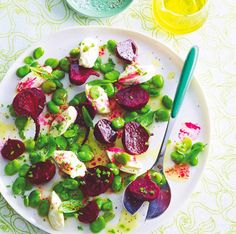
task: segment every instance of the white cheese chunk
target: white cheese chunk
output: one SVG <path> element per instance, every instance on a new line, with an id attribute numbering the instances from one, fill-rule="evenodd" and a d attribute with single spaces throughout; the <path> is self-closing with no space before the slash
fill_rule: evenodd
<path id="1" fill-rule="evenodd" d="M 40 76 L 34 72 L 31 72 L 28 74 L 23 78 L 21 80 L 18 84 L 17 87 L 17 91 L 20 92 L 25 89 L 30 88 L 37 88 L 41 86 L 42 84 L 46 79 Z M 49 73 L 53 72 L 52 71 L 52 68 L 50 66 L 42 67 L 42 69 L 43 69 Z"/>
<path id="2" fill-rule="evenodd" d="M 99 55 L 99 47 L 97 42 L 98 41 L 92 38 L 87 38 L 83 40 L 80 45 L 80 52 L 79 65 L 84 67 L 87 68 L 91 68 L 93 67 L 95 62 Z"/>
<path id="3" fill-rule="evenodd" d="M 123 73 L 121 73 L 119 77 L 118 82 L 124 85 L 133 85 L 143 83 L 151 79 L 155 74 L 155 69 L 153 65 L 143 66 L 141 66 L 135 63 L 128 65 Z"/>
<path id="4" fill-rule="evenodd" d="M 135 156 L 131 155 L 130 156 L 130 161 L 128 161 L 126 165 L 120 165 L 119 169 L 124 172 L 131 174 L 138 174 L 140 171 L 142 167 L 141 167 L 140 163 L 136 160 Z M 106 150 L 107 155 L 111 162 L 116 163 L 114 158 L 115 154 L 119 154 L 120 153 L 125 152 L 125 151 L 119 148 L 113 147 Z"/>
<path id="5" fill-rule="evenodd" d="M 51 194 L 50 199 L 50 206 L 48 216 L 49 222 L 52 228 L 59 231 L 63 229 L 64 227 L 64 216 L 62 212 L 59 209 L 62 202 L 58 195 L 53 191 Z"/>
<path id="6" fill-rule="evenodd" d="M 71 178 L 79 177 L 83 177 L 84 176 L 86 171 L 86 167 L 84 163 L 79 160 L 74 152 L 70 151 L 66 151 L 58 150 L 59 151 L 55 151 L 53 157 L 62 171 L 69 175 L 70 175 Z"/>
<path id="7" fill-rule="evenodd" d="M 77 117 L 77 113 L 76 109 L 72 106 L 69 106 L 66 110 L 56 117 L 53 121 L 50 128 L 50 134 L 55 137 L 57 137 L 65 133 L 68 128 L 69 128 L 72 123 L 74 123 Z"/>
<path id="8" fill-rule="evenodd" d="M 87 85 L 85 87 L 85 91 L 87 99 L 90 101 L 95 108 L 97 112 L 101 114 L 105 114 L 110 113 L 109 100 L 107 95 L 105 91 L 102 87 L 98 86 L 91 86 Z M 91 96 L 91 92 L 90 92 L 93 87 L 94 90 L 94 87 L 96 88 L 97 96 L 98 97 Z"/>

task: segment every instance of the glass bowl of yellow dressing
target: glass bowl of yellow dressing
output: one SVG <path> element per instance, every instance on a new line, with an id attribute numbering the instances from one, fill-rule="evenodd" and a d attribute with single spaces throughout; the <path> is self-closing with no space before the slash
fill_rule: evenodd
<path id="1" fill-rule="evenodd" d="M 183 34 L 195 31 L 204 23 L 208 15 L 209 0 L 153 0 L 152 4 L 153 12 L 154 17 L 160 27 L 175 34 Z"/>

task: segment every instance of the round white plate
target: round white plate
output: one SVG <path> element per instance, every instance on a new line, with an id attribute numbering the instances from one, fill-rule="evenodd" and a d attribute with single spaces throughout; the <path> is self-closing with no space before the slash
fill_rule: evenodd
<path id="1" fill-rule="evenodd" d="M 142 64 L 155 64 L 157 72 L 162 74 L 166 78 L 163 93 L 170 95 L 173 99 L 183 62 L 178 56 L 165 46 L 159 42 L 149 37 L 139 33 L 118 28 L 102 27 L 87 27 L 70 28 L 53 34 L 49 36 L 24 52 L 10 68 L 0 85 L 0 91 L 1 95 L 0 104 L 4 104 L 0 109 L 0 126 L 1 130 L 0 137 L 0 144 L 4 144 L 4 139 L 18 137 L 17 133 L 13 131 L 9 132 L 7 130 L 13 122 L 6 118 L 6 105 L 11 103 L 16 93 L 16 86 L 18 79 L 15 74 L 17 68 L 23 64 L 23 58 L 31 54 L 34 48 L 41 46 L 45 49 L 45 55 L 40 60 L 41 64 L 48 57 L 55 57 L 59 59 L 67 55 L 71 48 L 77 46 L 80 41 L 87 37 L 96 37 L 102 46 L 108 39 L 114 39 L 118 41 L 129 39 L 133 39 L 137 44 L 139 51 L 139 62 Z M 209 113 L 204 96 L 195 78 L 190 87 L 175 125 L 171 138 L 172 142 L 179 141 L 178 134 L 180 129 L 185 122 L 197 123 L 201 128 L 200 134 L 196 140 L 209 143 L 210 137 Z M 198 181 L 204 169 L 207 158 L 208 147 L 199 157 L 199 163 L 197 167 L 192 167 L 190 171 L 190 178 L 184 182 L 178 182 L 173 180 L 169 180 L 172 192 L 171 204 L 165 213 L 156 219 L 144 223 L 142 214 L 140 217 L 138 229 L 133 230 L 133 233 L 149 233 L 160 225 L 165 224 L 168 218 L 172 217 L 177 210 L 186 200 L 192 192 Z M 31 223 L 43 230 L 52 233 L 78 233 L 77 226 L 80 224 L 74 219 L 67 220 L 64 231 L 60 232 L 53 230 L 50 226 L 48 222 L 39 217 L 35 209 L 25 207 L 21 198 L 12 196 L 11 189 L 6 186 L 11 184 L 15 177 L 4 176 L 4 167 L 7 161 L 0 157 L 0 191 L 9 204 L 23 217 Z M 160 145 L 166 125 L 166 123 L 156 123 L 151 130 L 154 134 L 151 140 L 150 149 L 141 159 L 145 168 L 151 166 Z M 108 226 L 114 225 L 118 222 L 120 213 L 122 208 L 121 198 L 121 194 L 117 195 L 112 195 L 116 208 L 116 217 Z M 166 162 L 166 167 L 172 164 L 168 153 L 165 160 Z M 81 87 L 76 87 L 73 93 L 71 92 L 70 97 L 72 97 L 75 91 L 81 90 Z M 80 233 L 88 233 L 90 230 L 85 227 Z M 145 213 L 145 208 L 141 213 Z M 54 182 L 50 182 L 50 186 Z"/>

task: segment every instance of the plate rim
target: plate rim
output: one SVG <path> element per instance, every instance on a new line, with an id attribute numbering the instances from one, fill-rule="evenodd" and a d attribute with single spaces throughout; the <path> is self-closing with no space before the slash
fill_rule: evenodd
<path id="1" fill-rule="evenodd" d="M 174 51 L 167 45 L 155 38 L 145 33 L 120 27 L 93 25 L 85 25 L 83 26 L 74 26 L 62 28 L 62 29 L 55 32 L 48 33 L 47 35 L 42 36 L 42 38 L 36 42 L 33 43 L 20 54 L 15 61 L 11 64 L 3 78 L 0 82 L 0 87 L 1 89 L 1 84 L 11 72 L 13 65 L 19 60 L 27 55 L 37 46 L 42 42 L 55 35 L 60 33 L 75 29 L 77 30 L 81 28 L 85 30 L 91 28 L 102 30 L 102 29 L 107 30 L 114 30 L 126 33 L 130 33 L 135 34 L 139 36 L 153 41 L 158 44 L 158 47 L 162 47 L 165 51 L 173 55 L 176 64 L 182 67 L 185 61 Z M 195 183 L 189 190 L 190 191 L 187 195 L 183 203 L 177 205 L 175 211 L 173 215 L 187 202 L 200 181 L 206 168 L 209 158 L 209 150 L 211 145 L 212 135 L 212 124 L 210 111 L 209 106 L 206 95 L 200 85 L 195 76 L 194 75 L 191 83 L 199 94 L 200 94 L 201 98 L 204 103 L 204 112 L 207 113 L 208 118 L 206 123 L 207 129 L 207 139 L 209 147 L 206 148 L 205 153 L 205 162 L 200 170 L 200 174 Z M 14 205 L 8 197 L 7 194 L 4 194 L 0 191 L 1 194 L 5 200 L 15 212 L 25 219 L 29 223 L 42 230 L 49 233 L 53 233 L 49 230 L 40 223 L 32 222 L 30 218 L 23 214 L 23 215 L 14 208 Z M 145 222 L 148 223 L 152 222 L 152 219 Z M 57 232 L 52 232 L 55 233 Z"/>

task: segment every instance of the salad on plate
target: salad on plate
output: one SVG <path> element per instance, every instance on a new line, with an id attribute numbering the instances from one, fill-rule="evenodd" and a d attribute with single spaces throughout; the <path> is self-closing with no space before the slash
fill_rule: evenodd
<path id="1" fill-rule="evenodd" d="M 22 197 L 25 207 L 31 207 L 37 209 L 39 215 L 47 219 L 53 229 L 58 230 L 63 230 L 66 219 L 78 219 L 78 225 L 89 225 L 91 232 L 97 233 L 103 230 L 116 214 L 110 194 L 117 193 L 121 197 L 123 189 L 145 171 L 149 179 L 147 184 L 143 183 L 144 179 L 140 178 L 131 187 L 129 192 L 137 199 L 148 201 L 157 197 L 161 186 L 166 185 L 165 177 L 161 174 L 144 168 L 140 159 L 144 153 L 148 153 L 150 140 L 153 136 L 152 129 L 153 122 L 160 123 L 169 121 L 172 102 L 171 97 L 162 93 L 165 81 L 162 75 L 158 73 L 153 65 L 143 65 L 138 62 L 139 55 L 136 43 L 130 39 L 120 42 L 109 40 L 101 46 L 96 38 L 85 38 L 79 45 L 71 50 L 68 55 L 60 60 L 56 58 L 47 58 L 42 65 L 38 61 L 44 54 L 44 49 L 39 47 L 34 50 L 32 55 L 27 56 L 24 60 L 25 64 L 17 69 L 16 74 L 19 78 L 16 88 L 16 94 L 8 107 L 20 137 L 5 139 L 0 155 L 7 161 L 4 171 L 7 176 L 16 176 L 11 188 L 13 195 Z M 193 143 L 190 137 L 183 136 L 181 142 L 177 142 L 174 150 L 171 154 L 171 158 L 176 165 L 185 165 L 196 166 L 198 162 L 198 155 L 204 150 L 205 144 L 200 142 Z M 73 98 L 69 99 L 69 95 L 72 89 L 76 90 L 79 86 L 83 90 L 75 94 Z M 33 135 L 28 133 L 29 128 L 35 130 Z"/>

